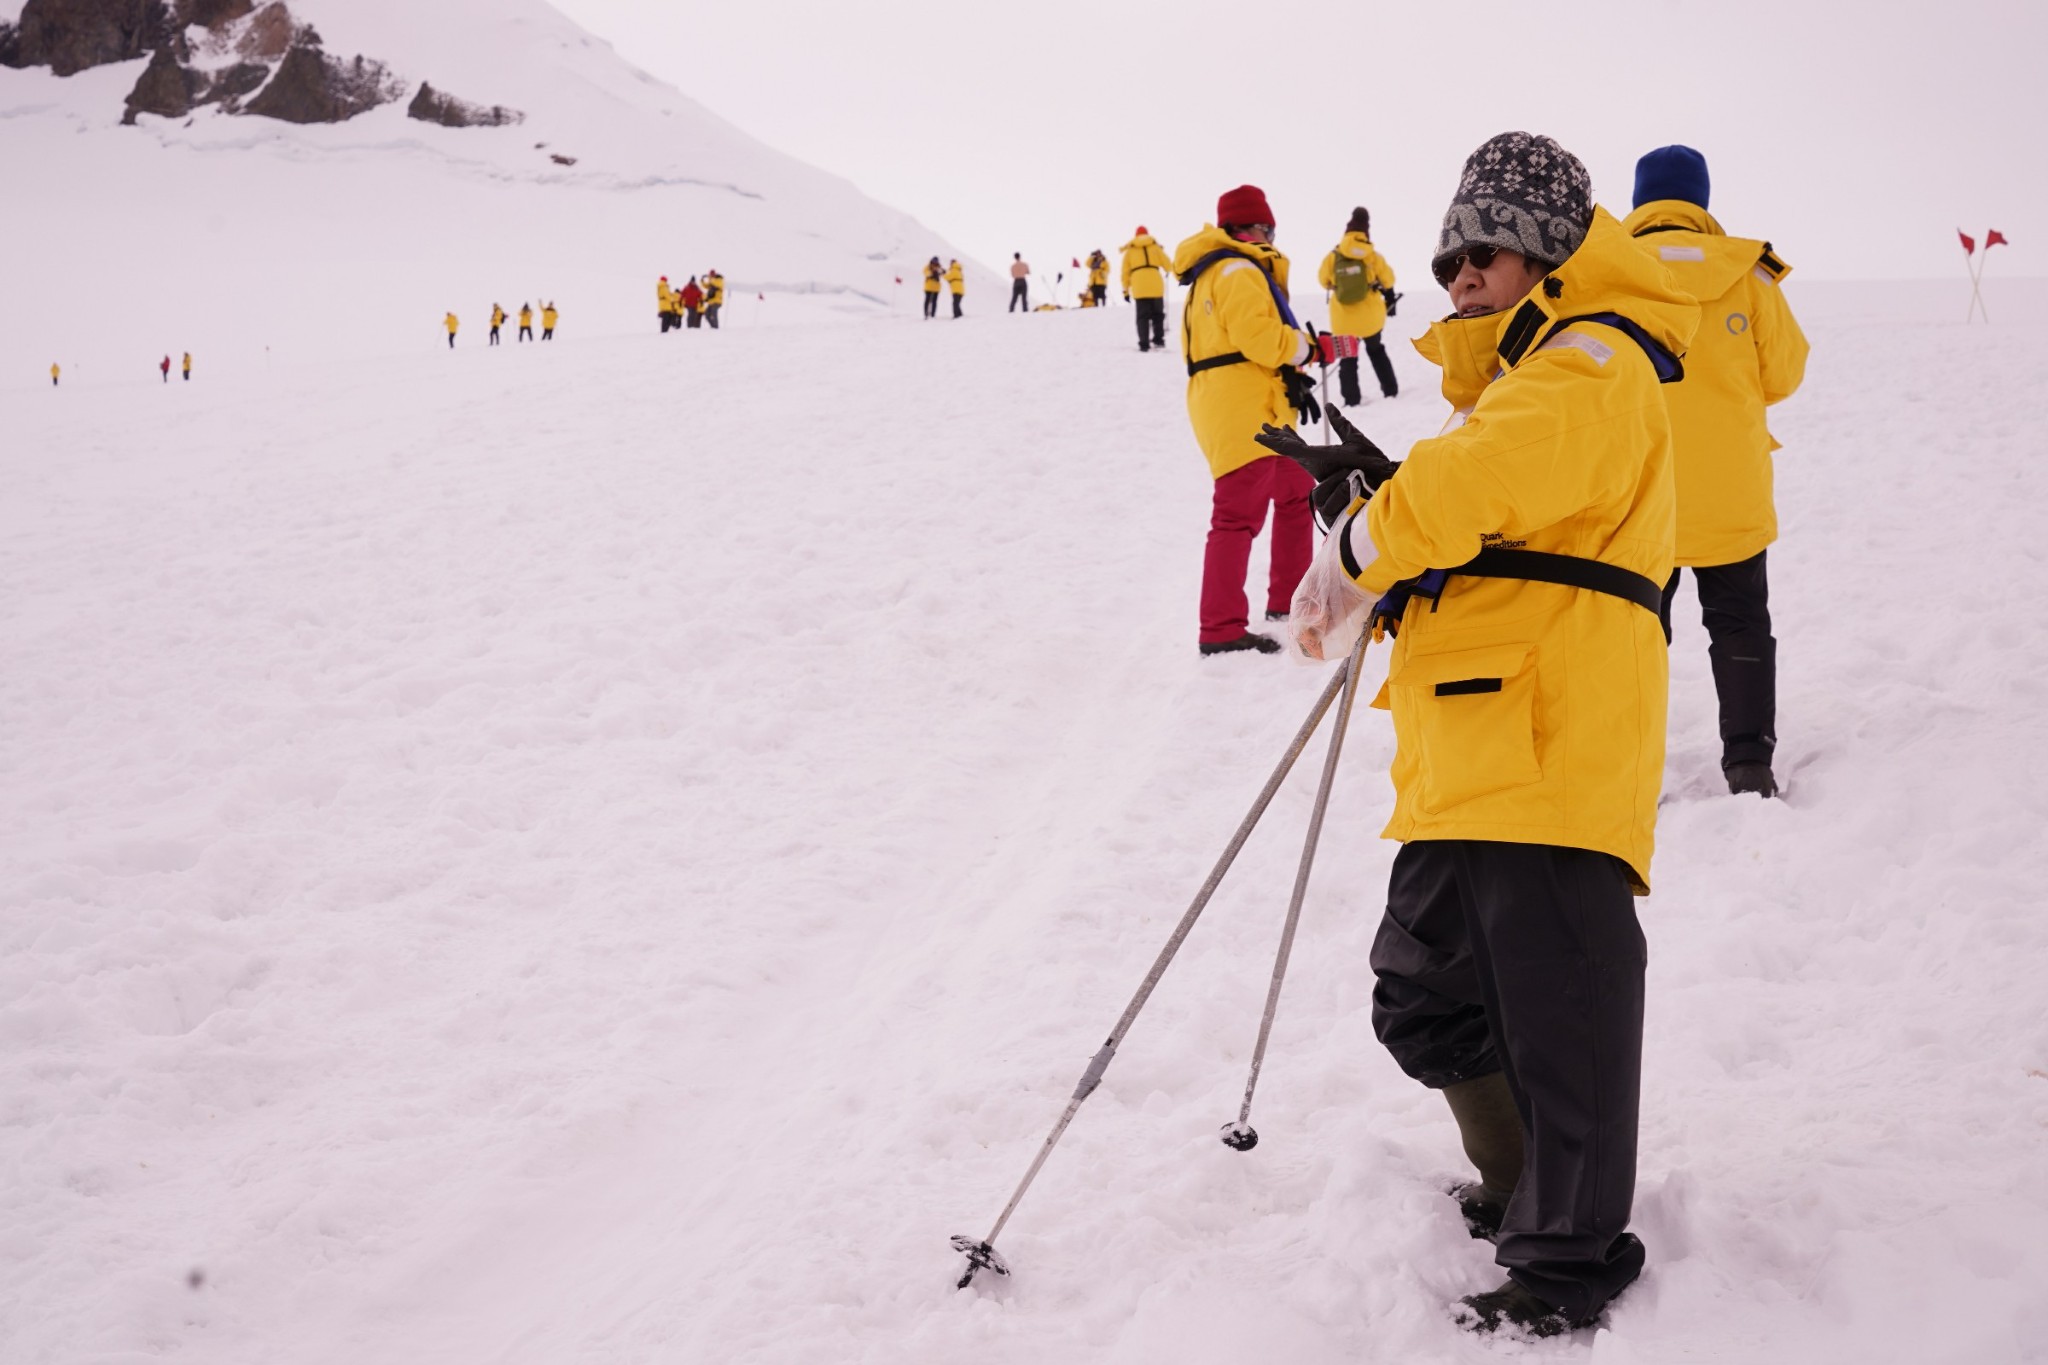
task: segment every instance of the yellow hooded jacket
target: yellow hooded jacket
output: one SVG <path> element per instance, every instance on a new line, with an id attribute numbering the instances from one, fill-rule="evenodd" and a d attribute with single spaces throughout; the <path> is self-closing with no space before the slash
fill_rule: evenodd
<path id="1" fill-rule="evenodd" d="M 1106 288 L 1109 268 L 1106 256 L 1099 252 L 1092 252 L 1087 261 L 1089 273 L 1089 282 L 1091 287 L 1101 286 Z"/>
<path id="2" fill-rule="evenodd" d="M 1641 247 L 1702 303 L 1702 324 L 1685 359 L 1686 379 L 1666 392 L 1677 447 L 1678 528 L 1676 564 L 1713 567 L 1749 559 L 1777 539 L 1772 454 L 1780 445 L 1767 430 L 1765 408 L 1793 394 L 1803 379 L 1809 344 L 1778 287 L 1790 270 L 1764 242 L 1728 237 L 1707 211 L 1686 201 L 1660 200 L 1641 205 L 1622 223 Z"/>
<path id="3" fill-rule="evenodd" d="M 1416 346 L 1444 369 L 1443 392 L 1456 410 L 1444 433 L 1418 443 L 1360 516 L 1371 539 L 1351 535 L 1360 586 L 1374 597 L 1431 567 L 1456 567 L 1486 548 L 1524 549 L 1603 561 L 1662 584 L 1671 571 L 1675 520 L 1674 456 L 1665 393 L 1643 348 L 1613 325 L 1582 321 L 1554 331 L 1559 320 L 1602 311 L 1626 316 L 1674 356 L 1685 351 L 1699 319 L 1698 307 L 1604 210 L 1598 210 L 1583 246 L 1514 308 L 1485 317 L 1439 321 Z M 1658 618 L 1642 605 L 1596 591 L 1541 582 L 1453 575 L 1438 601 L 1410 600 L 1376 705 L 1394 712 L 1396 806 L 1384 836 L 1402 841 L 1457 839 L 1560 845 L 1608 852 L 1626 863 L 1639 892 L 1646 893 L 1664 758 L 1668 653 Z M 1503 359 L 1502 344 L 1519 320 L 1540 323 L 1512 364 Z"/>
<path id="4" fill-rule="evenodd" d="M 530 306 L 522 306 L 519 315 L 520 323 L 522 327 L 530 328 L 533 315 L 533 311 Z"/>
<path id="5" fill-rule="evenodd" d="M 1261 458 L 1277 458 L 1254 440 L 1264 424 L 1290 424 L 1294 418 L 1278 368 L 1303 362 L 1310 348 L 1306 337 L 1284 320 L 1268 287 L 1267 270 L 1283 296 L 1287 295 L 1288 259 L 1271 246 L 1237 241 L 1212 224 L 1176 247 L 1173 262 L 1176 274 L 1182 276 L 1207 254 L 1227 247 L 1252 259 L 1226 259 L 1209 266 L 1190 287 L 1182 307 L 1183 355 L 1190 365 L 1230 354 L 1242 355 L 1244 361 L 1191 373 L 1186 400 L 1196 439 L 1207 460 L 1213 478 L 1220 478 Z"/>
<path id="6" fill-rule="evenodd" d="M 703 278 L 703 295 L 702 306 L 707 309 L 724 304 L 725 286 L 723 276 L 715 272 L 708 272 Z"/>
<path id="7" fill-rule="evenodd" d="M 444 324 L 449 334 L 454 335 L 458 331 L 459 323 L 457 316 L 451 312 L 444 317 Z"/>
<path id="8" fill-rule="evenodd" d="M 963 269 L 958 260 L 953 260 L 947 268 L 944 277 L 950 287 L 950 292 L 956 296 L 964 295 L 964 278 Z"/>
<path id="9" fill-rule="evenodd" d="M 1122 292 L 1135 299 L 1164 298 L 1166 290 L 1166 272 L 1170 263 L 1163 247 L 1149 234 L 1140 234 L 1124 245 L 1120 276 Z"/>
<path id="10" fill-rule="evenodd" d="M 927 263 L 924 268 L 923 287 L 925 292 L 935 294 L 939 292 L 944 275 L 942 268 L 935 261 Z"/>
<path id="11" fill-rule="evenodd" d="M 1365 299 L 1356 303 L 1344 303 L 1332 296 L 1330 303 L 1330 330 L 1338 334 L 1365 337 L 1377 335 L 1384 329 L 1386 318 L 1385 300 L 1379 289 L 1394 287 L 1394 272 L 1362 232 L 1347 232 L 1337 247 L 1326 256 L 1319 271 L 1318 281 L 1326 291 L 1334 290 L 1336 258 L 1341 255 L 1366 263 L 1368 291 Z"/>
<path id="12" fill-rule="evenodd" d="M 558 314 L 556 309 L 551 305 L 543 309 L 542 316 L 544 330 L 553 330 L 556 325 Z"/>
<path id="13" fill-rule="evenodd" d="M 490 321 L 493 327 L 501 327 L 508 315 L 499 307 L 494 304 Z"/>
<path id="14" fill-rule="evenodd" d="M 676 292 L 670 287 L 665 278 L 658 282 L 658 313 L 673 313 L 677 311 Z"/>

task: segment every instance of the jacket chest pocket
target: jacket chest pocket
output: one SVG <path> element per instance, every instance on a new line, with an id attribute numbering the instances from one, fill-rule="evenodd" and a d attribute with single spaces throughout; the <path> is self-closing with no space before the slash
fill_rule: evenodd
<path id="1" fill-rule="evenodd" d="M 1534 783 L 1542 778 L 1534 733 L 1536 692 L 1533 644 L 1517 644 L 1405 658 L 1387 680 L 1398 732 L 1416 745 L 1421 779 L 1420 803 L 1423 810 L 1434 814 L 1478 797 Z"/>

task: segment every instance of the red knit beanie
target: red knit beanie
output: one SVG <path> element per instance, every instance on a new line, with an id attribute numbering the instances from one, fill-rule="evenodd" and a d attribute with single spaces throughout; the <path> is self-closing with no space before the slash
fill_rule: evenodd
<path id="1" fill-rule="evenodd" d="M 1218 226 L 1274 225 L 1275 219 L 1261 189 L 1250 185 L 1242 185 L 1223 194 L 1218 201 L 1216 222 Z"/>

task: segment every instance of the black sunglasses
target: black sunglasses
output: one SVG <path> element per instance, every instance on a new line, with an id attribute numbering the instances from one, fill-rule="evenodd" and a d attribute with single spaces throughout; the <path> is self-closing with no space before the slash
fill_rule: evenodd
<path id="1" fill-rule="evenodd" d="M 1448 289 L 1468 261 L 1474 268 L 1482 271 L 1489 268 L 1503 248 L 1490 245 L 1474 245 L 1463 250 L 1437 259 L 1432 266 L 1433 275 L 1440 287 Z"/>

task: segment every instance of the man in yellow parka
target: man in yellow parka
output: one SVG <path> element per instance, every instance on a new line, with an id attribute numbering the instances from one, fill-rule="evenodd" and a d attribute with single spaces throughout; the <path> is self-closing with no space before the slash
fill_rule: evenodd
<path id="1" fill-rule="evenodd" d="M 458 316 L 451 311 L 445 315 L 444 324 L 447 332 L 449 345 L 451 349 L 455 346 L 459 323 Z"/>
<path id="2" fill-rule="evenodd" d="M 519 330 L 518 341 L 523 343 L 532 340 L 532 323 L 534 312 L 530 302 L 523 302 L 519 314 Z"/>
<path id="3" fill-rule="evenodd" d="M 927 321 L 936 317 L 939 297 L 944 277 L 944 269 L 935 255 L 928 262 L 923 269 L 923 316 Z"/>
<path id="4" fill-rule="evenodd" d="M 1313 526 L 1307 498 L 1312 482 L 1295 462 L 1275 456 L 1257 442 L 1263 425 L 1288 421 L 1297 408 L 1310 423 L 1320 415 L 1308 383 L 1295 368 L 1317 353 L 1316 344 L 1298 327 L 1288 302 L 1288 260 L 1273 247 L 1274 217 L 1261 190 L 1247 184 L 1220 196 L 1216 226 L 1208 226 L 1176 247 L 1172 266 L 1187 292 L 1183 313 L 1183 351 L 1189 374 L 1187 405 L 1194 432 L 1215 483 L 1201 588 L 1198 650 L 1202 656 L 1240 651 L 1279 652 L 1279 641 L 1249 629 L 1245 579 L 1252 545 L 1271 505 L 1273 517 L 1266 620 L 1286 620 L 1292 595 L 1312 557 Z"/>
<path id="5" fill-rule="evenodd" d="M 1766 547 L 1776 539 L 1772 453 L 1778 446 L 1766 427 L 1765 409 L 1794 393 L 1802 381 L 1809 346 L 1779 287 L 1790 269 L 1764 242 L 1728 237 L 1707 210 L 1710 182 L 1704 156 L 1688 146 L 1656 148 L 1638 161 L 1634 191 L 1635 209 L 1623 225 L 1704 306 L 1702 327 L 1685 359 L 1687 379 L 1667 392 L 1677 451 L 1678 519 L 1676 565 L 1693 567 L 1718 699 L 1723 772 L 1731 792 L 1775 796 L 1775 644 L 1769 618 Z M 1667 637 L 1680 572 L 1675 567 L 1664 589 L 1662 613 Z"/>
<path id="6" fill-rule="evenodd" d="M 53 387 L 58 386 L 61 372 L 60 366 L 57 362 L 53 362 L 50 368 L 50 374 L 52 381 Z"/>
<path id="7" fill-rule="evenodd" d="M 945 279 L 950 289 L 953 319 L 961 318 L 964 293 L 964 278 L 963 269 L 958 259 L 951 259 L 945 272 Z"/>
<path id="8" fill-rule="evenodd" d="M 552 301 L 547 301 L 543 307 L 542 316 L 543 329 L 542 336 L 543 341 L 551 340 L 558 318 L 558 310 Z"/>
<path id="9" fill-rule="evenodd" d="M 658 318 L 661 332 L 666 335 L 679 321 L 676 293 L 669 284 L 668 277 L 660 276 L 657 287 L 658 299 Z"/>
<path id="10" fill-rule="evenodd" d="M 722 274 L 714 269 L 706 272 L 703 278 L 703 307 L 705 323 L 714 331 L 720 327 L 720 315 L 725 298 L 725 284 Z"/>
<path id="11" fill-rule="evenodd" d="M 1385 398 L 1397 396 L 1398 384 L 1381 337 L 1393 301 L 1394 272 L 1370 241 L 1370 214 L 1365 207 L 1355 207 L 1342 240 L 1323 261 L 1318 280 L 1330 296 L 1330 331 L 1360 338 Z M 1340 392 L 1345 406 L 1357 406 L 1362 400 L 1356 355 L 1339 361 Z"/>
<path id="12" fill-rule="evenodd" d="M 1094 307 L 1106 307 L 1109 266 L 1106 254 L 1099 248 L 1092 251 L 1086 262 L 1088 273 L 1088 289 Z"/>
<path id="13" fill-rule="evenodd" d="M 1165 296 L 1169 262 L 1164 250 L 1141 224 L 1131 240 L 1123 246 L 1120 279 L 1125 300 L 1135 303 L 1139 348 L 1144 353 L 1155 347 L 1164 350 Z"/>
<path id="14" fill-rule="evenodd" d="M 500 329 L 508 316 L 501 306 L 494 302 L 492 306 L 488 344 L 493 346 L 500 345 Z"/>
<path id="15" fill-rule="evenodd" d="M 1408 1075 L 1444 1093 L 1481 1181 L 1456 1193 L 1473 1228 L 1494 1234 L 1506 1284 L 1465 1300 L 1461 1321 L 1486 1332 L 1508 1323 L 1542 1336 L 1591 1321 L 1642 1269 L 1644 1248 L 1626 1229 L 1634 1190 L 1646 952 L 1632 900 L 1646 891 L 1663 765 L 1668 658 L 1656 606 L 1673 558 L 1674 452 L 1665 399 L 1700 310 L 1593 200 L 1584 166 L 1550 138 L 1511 132 L 1487 141 L 1467 161 L 1432 262 L 1456 309 L 1419 347 L 1444 368 L 1443 392 L 1456 410 L 1442 435 L 1422 441 L 1361 509 L 1339 481 L 1316 498 L 1336 519 L 1295 604 L 1295 640 L 1309 653 L 1348 651 L 1374 600 L 1399 629 L 1379 705 L 1393 711 L 1395 804 L 1385 835 L 1401 841 L 1373 954 L 1375 1031 Z M 1335 453 L 1287 436 L 1304 462 L 1385 459 L 1353 431 Z"/>

